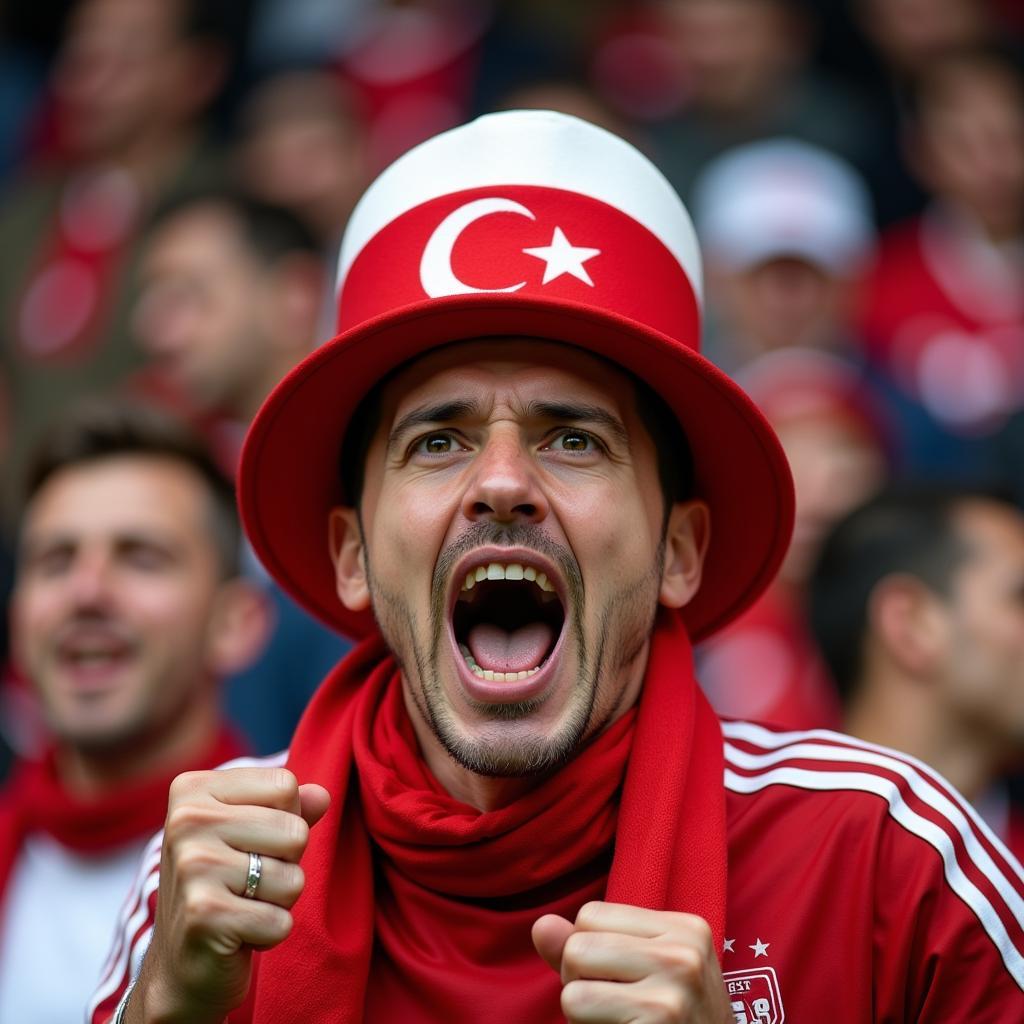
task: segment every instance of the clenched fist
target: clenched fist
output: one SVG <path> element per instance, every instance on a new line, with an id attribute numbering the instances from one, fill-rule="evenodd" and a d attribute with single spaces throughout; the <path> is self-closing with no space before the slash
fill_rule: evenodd
<path id="1" fill-rule="evenodd" d="M 544 915 L 533 926 L 533 941 L 539 953 L 552 968 L 560 973 L 563 984 L 561 1006 L 570 1024 L 732 1024 L 732 1017 L 710 929 L 704 919 L 690 914 L 650 910 L 619 904 L 592 901 L 581 908 L 574 923 L 554 915 Z"/>
<path id="2" fill-rule="evenodd" d="M 158 904 L 152 941 L 125 1020 L 220 1024 L 228 1012 L 245 1000 L 250 980 L 252 951 L 273 947 L 287 937 L 292 925 L 290 910 L 302 892 L 305 877 L 297 863 L 305 850 L 311 828 L 322 816 L 330 803 L 327 791 L 314 783 L 300 786 L 292 773 L 282 768 L 241 768 L 181 774 L 171 785 L 163 844 Z M 245 896 L 251 853 L 259 854 L 263 864 L 254 896 Z"/>

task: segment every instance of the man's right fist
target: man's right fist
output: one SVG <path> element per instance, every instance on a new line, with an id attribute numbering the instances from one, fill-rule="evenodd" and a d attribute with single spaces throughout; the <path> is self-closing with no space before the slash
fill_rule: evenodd
<path id="1" fill-rule="evenodd" d="M 304 876 L 298 864 L 308 841 L 310 828 L 323 816 L 331 800 L 325 788 L 315 784 L 299 785 L 293 774 L 284 768 L 238 768 L 182 774 L 171 785 L 163 843 L 158 902 L 153 938 L 126 1016 L 126 1022 L 160 1021 L 220 1024 L 229 1011 L 244 1002 L 250 982 L 252 951 L 273 947 L 287 937 L 293 923 L 290 911 L 303 890 Z M 252 854 L 260 855 L 259 880 L 251 897 L 245 896 Z"/>

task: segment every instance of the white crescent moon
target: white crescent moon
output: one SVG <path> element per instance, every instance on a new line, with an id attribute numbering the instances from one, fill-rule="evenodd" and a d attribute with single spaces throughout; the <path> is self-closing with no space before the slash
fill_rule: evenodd
<path id="1" fill-rule="evenodd" d="M 456 209 L 441 221 L 430 237 L 424 249 L 420 264 L 420 280 L 425 293 L 431 297 L 484 292 L 512 292 L 524 287 L 525 281 L 503 288 L 477 288 L 462 282 L 455 274 L 451 265 L 451 257 L 454 246 L 462 232 L 471 224 L 482 217 L 499 212 L 514 213 L 534 220 L 535 216 L 528 208 L 514 201 L 497 197 L 474 200 Z"/>

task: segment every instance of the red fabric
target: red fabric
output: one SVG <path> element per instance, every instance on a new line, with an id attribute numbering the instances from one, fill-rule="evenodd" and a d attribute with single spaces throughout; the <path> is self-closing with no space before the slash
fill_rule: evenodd
<path id="1" fill-rule="evenodd" d="M 52 749 L 41 761 L 24 761 L 19 763 L 0 797 L 0 900 L 5 890 L 18 854 L 26 837 L 34 832 L 46 832 L 67 848 L 82 854 L 100 855 L 155 833 L 162 826 L 166 811 L 168 787 L 175 776 L 184 771 L 211 768 L 244 753 L 235 735 L 225 728 L 202 754 L 171 771 L 122 787 L 94 799 L 81 799 L 68 792 L 59 779 Z"/>
<path id="2" fill-rule="evenodd" d="M 485 814 L 458 802 L 441 789 L 421 759 L 402 699 L 399 672 L 379 638 L 370 638 L 337 669 L 316 694 L 295 736 L 288 765 L 301 781 L 318 781 L 332 792 L 331 810 L 315 828 L 303 864 L 308 879 L 289 940 L 260 958 L 253 1009 L 236 1012 L 228 1019 L 273 1024 L 300 1019 L 306 1024 L 370 1021 L 559 1021 L 559 979 L 532 950 L 529 933 L 531 922 L 550 909 L 570 917 L 590 897 L 695 913 L 708 920 L 721 949 L 725 916 L 726 866 L 722 740 L 719 725 L 693 680 L 690 645 L 679 617 L 665 613 L 656 628 L 640 707 L 619 720 L 560 772 L 505 808 Z M 494 1007 L 495 986 L 501 986 L 501 1006 Z M 301 1010 L 296 1008 L 295 992 L 303 992 Z"/>
<path id="3" fill-rule="evenodd" d="M 867 355 L 898 387 L 952 433 L 969 437 L 991 434 L 1024 400 L 1024 307 L 1019 298 L 1024 279 L 1019 273 L 1011 280 L 1000 280 L 978 268 L 986 265 L 975 247 L 933 214 L 891 227 L 882 237 L 873 267 L 864 284 L 857 315 L 859 333 L 865 338 Z M 958 294 L 951 294 L 950 281 L 958 282 Z"/>
<path id="4" fill-rule="evenodd" d="M 32 272 L 27 276 L 18 302 L 14 306 L 15 321 L 8 325 L 24 359 L 36 362 L 82 363 L 94 354 L 110 318 L 116 283 L 121 275 L 127 246 L 135 230 L 139 209 L 138 189 L 126 174 L 99 171 L 80 173 L 61 186 L 59 210 L 37 248 Z"/>

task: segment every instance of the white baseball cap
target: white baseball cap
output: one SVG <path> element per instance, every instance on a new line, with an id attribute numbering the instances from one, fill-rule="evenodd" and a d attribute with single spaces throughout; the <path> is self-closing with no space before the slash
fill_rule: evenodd
<path id="1" fill-rule="evenodd" d="M 708 164 L 695 185 L 692 208 L 699 238 L 708 260 L 731 269 L 746 269 L 771 258 L 792 257 L 802 259 L 837 277 L 847 277 L 857 272 L 875 239 L 870 196 L 860 176 L 848 163 L 820 148 L 792 138 L 776 138 L 732 148 Z"/>

